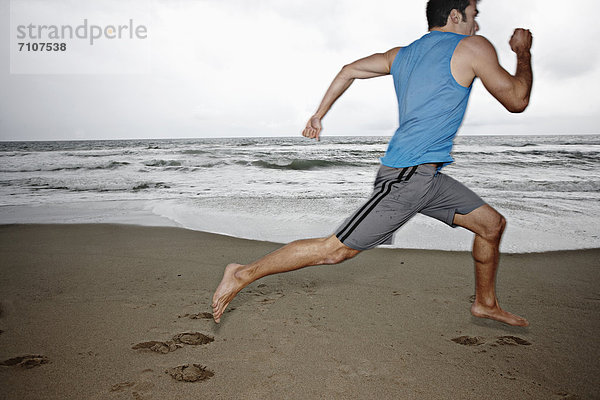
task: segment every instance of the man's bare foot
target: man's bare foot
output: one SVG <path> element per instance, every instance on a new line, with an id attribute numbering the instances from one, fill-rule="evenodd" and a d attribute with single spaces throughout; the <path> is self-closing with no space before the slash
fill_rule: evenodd
<path id="1" fill-rule="evenodd" d="M 524 327 L 529 325 L 529 323 L 526 319 L 506 311 L 502 310 L 496 302 L 495 307 L 488 307 L 484 305 L 480 304 L 476 302 L 471 306 L 471 311 L 472 315 L 482 318 L 487 318 L 495 320 L 514 326 L 520 326 Z"/>
<path id="2" fill-rule="evenodd" d="M 213 310 L 213 318 L 216 323 L 219 323 L 222 315 L 228 305 L 236 295 L 243 287 L 243 283 L 235 276 L 236 272 L 244 266 L 240 264 L 230 264 L 226 266 L 223 277 L 213 296 L 212 306 Z"/>

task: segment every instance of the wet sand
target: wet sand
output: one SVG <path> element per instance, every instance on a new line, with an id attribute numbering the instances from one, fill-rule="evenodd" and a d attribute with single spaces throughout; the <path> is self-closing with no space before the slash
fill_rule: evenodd
<path id="1" fill-rule="evenodd" d="M 504 308 L 530 319 L 530 327 L 518 328 L 472 317 L 469 312 L 473 291 L 472 262 L 469 253 L 376 248 L 340 265 L 309 268 L 263 279 L 247 287 L 232 303 L 218 326 L 210 318 L 210 300 L 227 262 L 246 263 L 280 246 L 272 243 L 245 240 L 175 228 L 91 224 L 87 225 L 1 225 L 0 229 L 0 399 L 388 399 L 597 399 L 600 370 L 600 249 L 502 256 L 497 292 Z"/>

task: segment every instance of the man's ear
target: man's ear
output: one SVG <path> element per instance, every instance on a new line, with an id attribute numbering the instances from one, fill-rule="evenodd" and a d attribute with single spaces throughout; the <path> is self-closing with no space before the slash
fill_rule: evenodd
<path id="1" fill-rule="evenodd" d="M 462 13 L 457 10 L 458 9 L 452 9 L 449 16 L 449 22 L 454 23 L 452 24 L 457 24 L 461 22 L 462 22 Z"/>

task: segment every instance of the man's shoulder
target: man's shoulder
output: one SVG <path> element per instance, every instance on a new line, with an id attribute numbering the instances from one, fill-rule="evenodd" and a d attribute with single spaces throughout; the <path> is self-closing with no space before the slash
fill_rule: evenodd
<path id="1" fill-rule="evenodd" d="M 464 66 L 469 65 L 472 69 L 478 64 L 492 60 L 497 60 L 497 54 L 495 48 L 488 39 L 483 36 L 478 35 L 474 35 L 462 39 L 456 49 L 454 55 L 456 61 Z"/>
<path id="2" fill-rule="evenodd" d="M 460 49 L 468 52 L 472 52 L 475 54 L 480 54 L 481 52 L 490 51 L 490 50 L 495 51 L 493 46 L 489 40 L 483 36 L 479 35 L 474 35 L 472 36 L 468 36 L 461 40 L 460 45 Z"/>
<path id="3" fill-rule="evenodd" d="M 496 55 L 494 48 L 488 39 L 483 36 L 477 35 L 473 35 L 461 39 L 453 55 L 451 68 L 453 76 L 461 85 L 466 86 L 470 85 L 473 79 L 477 75 L 476 71 L 479 65 L 487 63 L 487 60 L 493 59 Z"/>

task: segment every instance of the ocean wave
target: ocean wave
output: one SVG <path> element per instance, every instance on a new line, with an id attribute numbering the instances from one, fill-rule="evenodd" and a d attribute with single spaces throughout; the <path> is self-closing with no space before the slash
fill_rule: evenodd
<path id="1" fill-rule="evenodd" d="M 67 157 L 86 158 L 101 158 L 116 157 L 120 157 L 128 155 L 133 154 L 133 152 L 129 150 L 125 150 L 119 151 L 103 152 L 99 153 L 77 152 L 67 152 L 62 154 Z"/>
<path id="2" fill-rule="evenodd" d="M 22 173 L 35 172 L 39 172 L 43 170 L 39 168 L 36 169 L 0 169 L 0 173 Z M 52 171 L 50 170 L 45 170 L 48 171 Z"/>
<path id="3" fill-rule="evenodd" d="M 165 167 L 182 166 L 181 162 L 174 160 L 151 160 L 143 163 L 145 165 L 151 167 Z"/>
<path id="4" fill-rule="evenodd" d="M 200 170 L 204 168 L 212 168 L 226 165 L 230 165 L 228 162 L 224 161 L 219 161 L 215 162 L 208 162 L 197 165 L 191 170 L 194 171 Z"/>
<path id="5" fill-rule="evenodd" d="M 558 142 L 555 144 L 564 146 L 575 145 L 582 145 L 587 146 L 596 145 L 600 145 L 600 140 L 594 140 L 594 138 L 589 138 L 588 140 L 582 141 L 570 141 Z"/>
<path id="6" fill-rule="evenodd" d="M 150 189 L 162 189 L 169 188 L 171 187 L 167 185 L 163 182 L 141 182 L 143 183 L 139 183 L 132 188 L 131 190 L 136 191 Z"/>
<path id="7" fill-rule="evenodd" d="M 293 170 L 307 170 L 344 167 L 361 167 L 366 165 L 364 163 L 360 163 L 332 160 L 310 159 L 295 159 L 290 162 L 283 164 L 261 160 L 251 161 L 252 162 L 240 161 L 235 163 L 239 165 L 252 165 L 261 168 L 270 169 Z"/>
<path id="8" fill-rule="evenodd" d="M 48 166 L 35 168 L 17 169 L 4 169 L 0 170 L 0 172 L 7 173 L 18 173 L 41 172 L 56 172 L 65 171 L 88 170 L 113 170 L 120 167 L 130 165 L 130 162 L 114 161 L 109 162 L 97 165 L 79 165 L 57 166 Z"/>
<path id="9" fill-rule="evenodd" d="M 568 166 L 574 161 L 581 163 L 590 163 L 597 164 L 600 157 L 600 152 L 596 151 L 582 151 L 554 150 L 550 151 L 546 150 L 530 150 L 526 151 L 504 150 L 505 151 L 485 152 L 475 152 L 455 151 L 451 154 L 458 160 L 475 163 L 480 162 L 491 163 L 501 165 L 522 165 L 529 166 L 533 163 L 548 163 L 548 166 Z"/>
<path id="10" fill-rule="evenodd" d="M 540 155 L 541 158 L 548 160 L 547 162 L 560 166 L 571 168 L 573 167 L 577 168 L 581 168 L 585 166 L 592 166 L 596 167 L 600 158 L 600 153 L 596 152 L 562 152 L 552 152 L 544 155 Z"/>
<path id="11" fill-rule="evenodd" d="M 143 190 L 164 189 L 168 189 L 172 187 L 163 182 L 140 182 L 133 184 L 100 186 L 95 184 L 91 184 L 88 186 L 84 185 L 64 186 L 66 185 L 47 183 L 33 182 L 28 185 L 30 190 L 34 191 L 61 190 L 71 192 L 92 192 L 96 193 L 117 192 L 135 192 Z"/>
<path id="12" fill-rule="evenodd" d="M 499 146 L 506 147 L 520 148 L 525 147 L 534 147 L 539 146 L 539 144 L 533 143 L 525 143 L 521 144 L 517 143 L 503 143 Z"/>
<path id="13" fill-rule="evenodd" d="M 130 165 L 130 163 L 129 162 L 121 161 L 111 161 L 105 164 L 92 167 L 87 167 L 87 169 L 108 169 L 110 170 L 118 168 L 124 166 Z"/>
<path id="14" fill-rule="evenodd" d="M 211 152 L 207 150 L 201 150 L 195 149 L 193 150 L 183 150 L 179 152 L 180 154 L 193 155 L 205 154 Z"/>
<path id="15" fill-rule="evenodd" d="M 25 152 L 5 152 L 1 150 L 0 151 L 0 158 L 5 157 L 18 157 L 31 155 L 33 153 Z"/>
<path id="16" fill-rule="evenodd" d="M 70 190 L 68 187 L 64 186 L 43 185 L 42 185 L 38 186 L 32 186 L 31 189 L 33 191 L 52 190 Z"/>
<path id="17" fill-rule="evenodd" d="M 26 190 L 63 190 L 73 192 L 118 192 L 135 191 L 145 189 L 156 189 L 171 188 L 171 183 L 167 183 L 163 180 L 141 179 L 117 179 L 109 180 L 95 177 L 86 177 L 82 175 L 77 177 L 71 176 L 49 175 L 47 176 L 34 176 L 0 181 L 0 186 L 13 187 L 19 191 Z"/>
<path id="18" fill-rule="evenodd" d="M 512 151 L 503 151 L 500 153 L 510 155 L 525 156 L 529 155 L 551 157 L 559 157 L 563 156 L 568 157 L 592 157 L 597 158 L 600 153 L 600 151 L 594 150 L 589 151 L 571 150 L 542 150 L 520 151 Z"/>
<path id="19" fill-rule="evenodd" d="M 537 181 L 531 180 L 529 181 L 505 181 L 497 182 L 491 181 L 481 183 L 481 187 L 503 191 L 537 192 L 557 192 L 562 193 L 585 192 L 587 193 L 600 192 L 600 181 L 551 181 L 543 180 Z"/>

